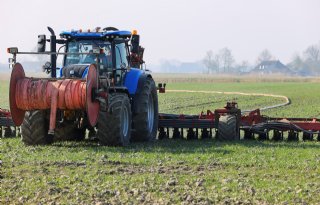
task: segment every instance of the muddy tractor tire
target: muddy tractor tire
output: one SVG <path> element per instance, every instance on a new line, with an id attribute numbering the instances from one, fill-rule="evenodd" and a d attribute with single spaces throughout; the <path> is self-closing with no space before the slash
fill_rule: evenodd
<path id="1" fill-rule="evenodd" d="M 98 130 L 97 134 L 100 144 L 104 145 L 113 146 L 126 146 L 130 143 L 131 133 L 131 107 L 129 97 L 124 93 L 113 93 L 109 95 L 109 103 L 107 112 L 100 111 L 99 115 L 98 124 Z"/>
<path id="2" fill-rule="evenodd" d="M 53 142 L 53 137 L 48 135 L 49 123 L 46 117 L 45 111 L 36 110 L 34 111 L 27 111 L 24 118 L 23 122 L 21 126 L 21 137 L 23 142 L 27 145 L 42 145 L 49 144 Z"/>
<path id="3" fill-rule="evenodd" d="M 237 124 L 237 120 L 235 115 L 223 115 L 225 116 L 220 116 L 219 120 L 218 129 L 218 134 L 217 138 L 220 140 L 226 141 L 237 140 L 239 139 L 238 132 Z"/>
<path id="4" fill-rule="evenodd" d="M 148 77 L 145 82 L 141 90 L 134 99 L 133 120 L 133 128 L 132 139 L 135 141 L 154 141 L 156 138 L 158 126 L 158 100 L 157 89 L 155 83 L 153 79 Z"/>

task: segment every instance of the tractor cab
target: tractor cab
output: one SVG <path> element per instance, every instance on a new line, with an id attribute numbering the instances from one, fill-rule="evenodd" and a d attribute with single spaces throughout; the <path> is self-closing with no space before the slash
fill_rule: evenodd
<path id="1" fill-rule="evenodd" d="M 130 54 L 129 45 L 132 34 L 128 31 L 119 31 L 114 28 L 106 28 L 102 30 L 98 29 L 94 32 L 88 31 L 84 32 L 80 30 L 68 32 L 61 32 L 60 37 L 66 40 L 65 48 L 66 54 L 63 60 L 63 67 L 60 71 L 60 77 L 72 77 L 85 78 L 90 64 L 96 64 L 98 68 L 100 76 L 104 76 L 115 77 L 119 84 L 122 80 L 126 71 L 130 69 Z"/>

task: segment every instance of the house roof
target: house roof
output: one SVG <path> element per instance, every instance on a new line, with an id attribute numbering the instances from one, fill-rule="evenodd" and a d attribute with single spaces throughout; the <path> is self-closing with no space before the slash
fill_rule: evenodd
<path id="1" fill-rule="evenodd" d="M 293 72 L 288 67 L 283 64 L 278 60 L 273 60 L 269 61 L 263 61 L 256 66 L 252 71 L 253 72 L 271 73 L 277 73 L 292 74 Z"/>

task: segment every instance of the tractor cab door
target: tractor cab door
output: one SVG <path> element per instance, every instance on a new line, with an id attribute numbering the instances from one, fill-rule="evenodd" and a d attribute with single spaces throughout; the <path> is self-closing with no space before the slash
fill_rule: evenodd
<path id="1" fill-rule="evenodd" d="M 115 73 L 116 81 L 118 84 L 123 84 L 123 79 L 126 71 L 129 67 L 129 63 L 128 59 L 129 59 L 128 47 L 127 42 L 123 41 L 116 41 L 114 45 L 114 51 L 115 55 L 114 64 L 116 69 Z"/>

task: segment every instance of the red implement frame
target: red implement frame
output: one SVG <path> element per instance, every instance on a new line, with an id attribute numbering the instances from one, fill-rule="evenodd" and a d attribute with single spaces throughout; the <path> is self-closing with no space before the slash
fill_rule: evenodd
<path id="1" fill-rule="evenodd" d="M 283 118 L 269 117 L 261 115 L 260 111 L 261 110 L 257 109 L 256 110 L 249 112 L 249 114 L 241 116 L 240 126 L 252 126 L 256 124 L 262 123 L 273 122 L 280 122 L 287 123 L 298 126 L 300 128 L 304 130 L 315 131 L 320 131 L 320 119 L 314 118 Z M 285 131 L 288 130 L 284 128 L 281 130 Z"/>
<path id="2" fill-rule="evenodd" d="M 213 129 L 211 128 L 218 129 L 219 119 L 221 115 L 229 114 L 237 116 L 237 129 L 249 130 L 250 131 L 260 133 L 270 128 L 270 131 L 274 127 L 279 131 L 286 131 L 290 130 L 306 132 L 320 133 L 320 119 L 312 118 L 281 118 L 269 117 L 261 115 L 259 108 L 246 114 L 242 114 L 240 109 L 237 108 L 237 103 L 233 102 L 228 102 L 226 106 L 221 109 L 217 109 L 213 112 L 208 109 L 206 113 L 202 112 L 200 115 L 187 115 L 179 114 L 181 115 L 167 114 L 159 114 L 159 132 L 169 128 L 178 129 L 180 128 Z M 259 129 L 255 128 L 259 126 Z"/>

